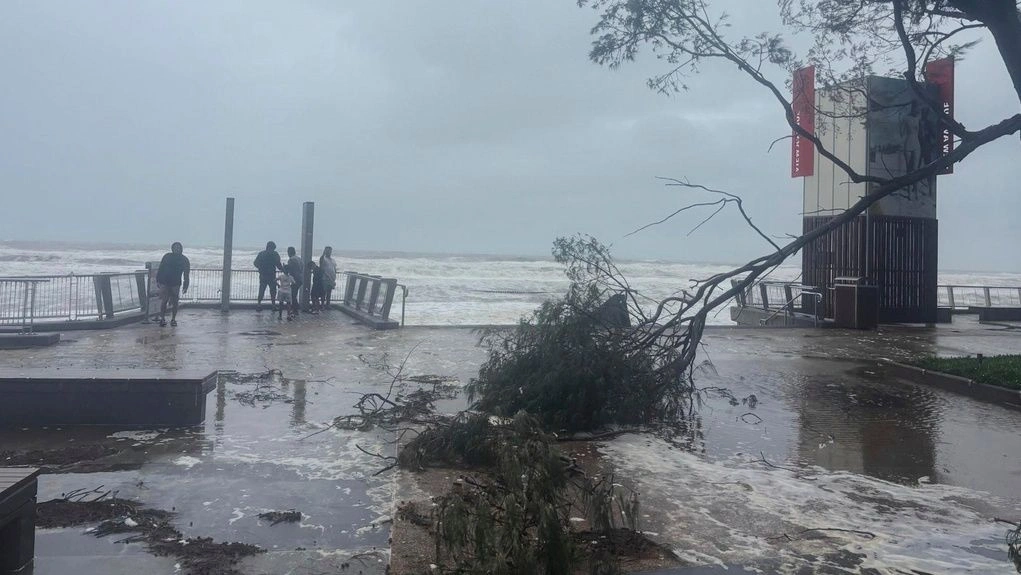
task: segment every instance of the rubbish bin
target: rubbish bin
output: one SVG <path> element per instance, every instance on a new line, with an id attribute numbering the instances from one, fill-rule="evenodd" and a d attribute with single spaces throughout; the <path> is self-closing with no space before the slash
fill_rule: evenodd
<path id="1" fill-rule="evenodd" d="M 873 285 L 869 285 L 866 278 L 856 277 L 839 277 L 834 279 L 834 298 L 833 302 L 834 316 L 834 322 L 837 327 L 866 330 L 875 328 L 878 323 L 878 297 L 877 288 Z"/>

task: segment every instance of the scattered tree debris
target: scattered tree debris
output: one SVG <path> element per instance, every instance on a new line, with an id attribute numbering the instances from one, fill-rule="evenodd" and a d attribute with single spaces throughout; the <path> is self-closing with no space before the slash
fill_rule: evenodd
<path id="1" fill-rule="evenodd" d="M 490 346 L 489 357 L 466 388 L 474 409 L 502 417 L 512 417 L 521 409 L 536 417 L 547 430 L 591 431 L 610 425 L 645 425 L 655 422 L 683 420 L 691 408 L 695 390 L 690 375 L 692 369 L 683 369 L 676 339 L 688 337 L 681 333 L 650 335 L 651 324 L 644 312 L 640 294 L 631 288 L 611 259 L 608 249 L 592 238 L 557 238 L 553 251 L 555 259 L 564 265 L 571 283 L 564 297 L 546 301 L 529 317 L 510 330 L 483 331 L 481 340 Z M 606 311 L 612 301 L 614 313 Z M 626 322 L 617 316 L 624 312 Z"/>
<path id="2" fill-rule="evenodd" d="M 413 524 L 422 527 L 431 527 L 433 523 L 431 512 L 427 513 L 422 511 L 418 502 L 402 502 L 397 509 L 397 518 L 401 520 L 408 521 Z"/>
<path id="3" fill-rule="evenodd" d="M 766 538 L 767 540 L 774 541 L 778 540 L 793 541 L 810 538 L 809 535 L 820 537 L 825 537 L 826 532 L 835 532 L 851 534 L 860 536 L 870 540 L 877 536 L 873 533 L 868 531 L 840 528 L 810 528 L 800 530 L 791 535 L 786 533 L 776 536 Z"/>
<path id="4" fill-rule="evenodd" d="M 754 425 L 761 423 L 763 419 L 755 413 L 747 412 L 738 417 L 741 421 L 747 424 Z"/>
<path id="5" fill-rule="evenodd" d="M 234 384 L 254 384 L 253 388 L 242 391 L 231 390 L 232 397 L 241 404 L 250 407 L 260 406 L 266 408 L 275 403 L 293 403 L 295 399 L 281 387 L 292 381 L 285 378 L 279 370 L 270 369 L 264 372 L 254 373 L 242 373 L 234 371 L 219 371 L 220 383 L 228 382 Z"/>
<path id="6" fill-rule="evenodd" d="M 243 558 L 265 552 L 260 547 L 243 543 L 218 543 L 209 538 L 198 537 L 186 538 L 170 522 L 174 515 L 171 511 L 146 508 L 139 502 L 118 498 L 100 487 L 91 491 L 79 490 L 66 494 L 64 498 L 37 503 L 37 526 L 44 528 L 68 527 L 92 524 L 98 524 L 90 532 L 98 538 L 120 533 L 130 535 L 118 541 L 126 543 L 143 543 L 153 555 L 174 557 L 187 575 L 241 575 L 234 567 Z"/>
<path id="7" fill-rule="evenodd" d="M 639 513 L 637 494 L 610 477 L 589 477 L 557 448 L 556 437 L 543 432 L 537 419 L 520 411 L 512 420 L 506 420 L 481 414 L 465 414 L 443 419 L 411 440 L 399 455 L 400 465 L 417 470 L 432 465 L 465 469 L 449 492 L 439 497 L 429 515 L 410 503 L 399 507 L 398 517 L 432 530 L 435 540 L 435 561 L 441 573 L 571 573 L 584 566 L 600 569 L 599 573 L 618 573 L 623 557 L 645 555 L 655 548 L 656 558 L 672 556 L 637 532 Z M 580 518 L 589 529 L 575 532 L 571 523 Z"/>
<path id="8" fill-rule="evenodd" d="M 1013 563 L 1018 573 L 1021 573 L 1021 522 L 1014 523 L 1010 522 L 1013 527 L 1006 535 L 1006 541 L 1008 548 L 1008 556 Z"/>
<path id="9" fill-rule="evenodd" d="M 274 526 L 280 523 L 295 523 L 301 521 L 303 516 L 301 512 L 296 511 L 292 509 L 287 511 L 272 511 L 260 513 L 256 516 L 260 519 L 271 522 L 271 526 Z"/>
<path id="10" fill-rule="evenodd" d="M 0 464 L 8 466 L 33 466 L 58 467 L 81 462 L 95 460 L 118 453 L 119 449 L 108 445 L 90 444 L 81 444 L 51 449 L 22 451 L 14 450 L 0 450 Z"/>

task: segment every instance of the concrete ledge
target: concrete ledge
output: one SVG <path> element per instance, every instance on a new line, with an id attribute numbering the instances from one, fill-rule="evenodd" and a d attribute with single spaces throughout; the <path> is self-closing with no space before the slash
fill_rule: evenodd
<path id="1" fill-rule="evenodd" d="M 143 318 L 143 314 L 139 311 L 126 312 L 109 319 L 88 319 L 68 321 L 40 322 L 34 323 L 32 327 L 34 332 L 53 332 L 109 329 L 119 327 L 133 323 L 140 322 Z M 20 331 L 20 327 L 6 327 L 0 328 L 0 332 L 10 332 Z"/>
<path id="2" fill-rule="evenodd" d="M 363 311 L 355 309 L 345 304 L 341 304 L 336 307 L 344 313 L 350 316 L 371 328 L 381 330 L 396 329 L 400 327 L 399 322 L 392 320 L 384 320 L 377 316 L 371 315 Z"/>
<path id="3" fill-rule="evenodd" d="M 31 333 L 27 334 L 0 334 L 0 350 L 9 349 L 20 349 L 36 347 L 43 347 L 57 344 L 60 339 L 60 333 Z"/>
<path id="4" fill-rule="evenodd" d="M 217 386 L 217 371 L 207 375 L 151 370 L 82 371 L 61 371 L 50 369 L 23 370 L 0 370 L 0 394 L 4 399 L 0 404 L 0 426 L 90 425 L 153 426 L 183 426 L 201 424 L 205 417 L 206 395 Z"/>
<path id="5" fill-rule="evenodd" d="M 921 368 L 884 359 L 880 361 L 880 365 L 885 366 L 890 373 L 918 384 L 931 386 L 950 391 L 967 395 L 974 398 L 1021 409 L 1021 391 L 976 382 L 966 378 L 941 372 L 928 370 Z"/>
<path id="6" fill-rule="evenodd" d="M 936 323 L 945 324 L 949 324 L 953 322 L 954 309 L 947 307 L 938 307 L 937 312 Z"/>
<path id="7" fill-rule="evenodd" d="M 1003 307 L 981 307 L 977 309 L 980 322 L 995 321 L 1021 321 L 1021 308 Z"/>

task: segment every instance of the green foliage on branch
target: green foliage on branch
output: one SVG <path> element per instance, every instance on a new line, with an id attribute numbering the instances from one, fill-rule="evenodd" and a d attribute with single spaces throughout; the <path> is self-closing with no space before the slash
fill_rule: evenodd
<path id="1" fill-rule="evenodd" d="M 536 419 L 522 412 L 509 421 L 499 421 L 481 414 L 457 418 L 433 427 L 410 442 L 401 455 L 401 464 L 405 466 L 426 463 L 453 465 L 469 463 L 484 464 L 485 473 L 463 475 L 451 492 L 441 497 L 434 513 L 436 536 L 436 559 L 443 573 L 485 573 L 495 575 L 529 574 L 562 575 L 574 573 L 588 561 L 591 568 L 607 574 L 620 572 L 610 546 L 593 553 L 572 529 L 572 517 L 580 517 L 598 533 L 613 534 L 622 528 L 635 529 L 638 515 L 637 499 L 633 492 L 618 485 L 611 478 L 588 478 L 562 455 L 552 436 L 543 431 Z"/>
<path id="2" fill-rule="evenodd" d="M 571 283 L 564 297 L 544 302 L 529 318 L 523 319 L 511 331 L 489 332 L 484 339 L 491 345 L 489 357 L 466 389 L 475 410 L 509 418 L 521 410 L 535 417 L 546 429 L 571 432 L 595 429 L 610 425 L 633 425 L 648 424 L 665 416 L 691 390 L 675 367 L 676 351 L 645 340 L 647 333 L 640 324 L 644 319 L 623 277 L 614 265 L 607 249 L 592 238 L 557 239 L 554 250 L 556 260 L 564 264 Z"/>

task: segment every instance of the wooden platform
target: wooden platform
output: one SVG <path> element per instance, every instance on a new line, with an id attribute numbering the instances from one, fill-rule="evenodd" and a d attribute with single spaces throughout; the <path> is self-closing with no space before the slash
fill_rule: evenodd
<path id="1" fill-rule="evenodd" d="M 31 564 L 34 558 L 35 522 L 35 511 L 38 469 L 30 468 L 0 468 L 0 574 L 5 575 L 19 572 Z"/>
<path id="2" fill-rule="evenodd" d="M 45 369 L 21 370 L 0 370 L 0 417 L 0 426 L 88 425 L 153 426 L 183 426 L 201 424 L 205 417 L 206 395 L 216 387 L 217 373 L 129 369 L 93 371 Z"/>

